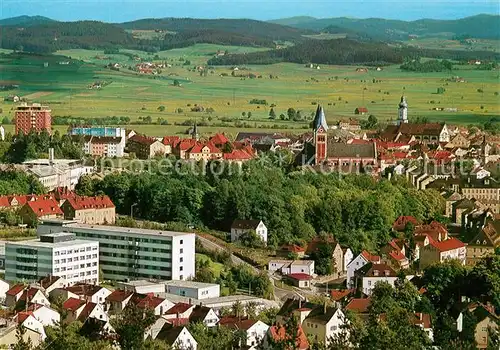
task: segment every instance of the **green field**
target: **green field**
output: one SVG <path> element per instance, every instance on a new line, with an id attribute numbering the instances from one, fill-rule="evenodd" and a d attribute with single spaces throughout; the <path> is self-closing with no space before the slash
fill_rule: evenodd
<path id="1" fill-rule="evenodd" d="M 139 51 L 123 50 L 124 53 L 136 55 L 144 61 L 165 62 L 172 66 L 163 70 L 159 76 L 145 75 L 129 70 L 127 66 L 134 66 L 138 61 L 124 54 L 105 55 L 103 51 L 76 50 L 62 51 L 57 54 L 68 56 L 28 57 L 13 60 L 7 56 L 0 57 L 0 84 L 20 84 L 19 90 L 0 91 L 2 116 L 13 117 L 13 103 L 3 101 L 3 97 L 14 94 L 26 97 L 31 101 L 49 104 L 55 115 L 81 117 L 128 116 L 134 121 L 150 115 L 153 121 L 163 117 L 171 125 L 130 125 L 137 131 L 156 136 L 172 133 L 183 133 L 188 127 L 172 125 L 193 118 L 213 125 L 201 128 L 203 133 L 222 131 L 235 134 L 240 130 L 232 126 L 236 120 L 244 121 L 251 130 L 286 130 L 302 132 L 309 122 L 294 122 L 268 119 L 270 104 L 276 104 L 275 111 L 278 116 L 291 106 L 309 118 L 319 102 L 324 105 L 328 121 L 332 123 L 342 118 L 354 116 L 355 107 L 365 106 L 380 120 L 394 120 L 397 116 L 397 106 L 402 92 L 408 97 L 410 117 L 424 116 L 432 120 L 453 123 L 480 123 L 500 114 L 500 97 L 494 94 L 499 88 L 499 70 L 481 71 L 472 66 L 456 66 L 452 73 L 403 73 L 398 66 L 386 67 L 381 71 L 370 69 L 368 73 L 358 73 L 355 66 L 332 66 L 320 65 L 320 69 L 312 69 L 299 64 L 284 63 L 271 65 L 240 67 L 236 74 L 250 72 L 263 78 L 249 78 L 231 77 L 231 67 L 217 67 L 209 69 L 206 76 L 202 76 L 194 67 L 203 66 L 219 50 L 227 50 L 231 53 L 251 52 L 260 49 L 199 44 L 188 48 L 164 51 L 154 55 Z M 191 112 L 190 108 L 195 104 L 214 109 L 213 113 Z M 99 90 L 89 89 L 89 85 L 99 80 L 111 83 Z M 103 68 L 109 63 L 120 63 L 122 67 L 119 72 Z M 269 106 L 250 104 L 250 99 L 266 99 Z M 445 81 L 453 75 L 465 78 L 465 83 Z M 446 108 L 458 108 L 458 112 L 434 111 L 433 107 Z M 435 94 L 438 87 L 445 87 L 446 93 L 439 95 Z M 222 126 L 221 118 L 233 119 Z M 180 87 L 172 86 L 175 79 L 181 83 Z M 251 112 L 252 117 L 242 116 L 242 112 Z M 165 106 L 165 112 L 158 111 L 159 106 Z M 66 126 L 55 126 L 65 132 Z M 182 65 L 188 59 L 191 65 Z M 175 112 L 179 108 L 184 110 L 180 113 Z M 59 64 L 66 61 L 70 64 Z"/>

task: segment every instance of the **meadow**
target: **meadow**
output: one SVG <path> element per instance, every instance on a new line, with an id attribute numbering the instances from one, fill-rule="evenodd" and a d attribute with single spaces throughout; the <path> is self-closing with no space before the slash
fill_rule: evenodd
<path id="1" fill-rule="evenodd" d="M 0 84 L 20 84 L 19 90 L 0 91 L 0 98 L 13 94 L 27 97 L 30 101 L 49 104 L 54 115 L 80 117 L 128 116 L 133 122 L 150 115 L 154 123 L 159 117 L 168 121 L 169 125 L 130 125 L 137 131 L 156 136 L 184 132 L 186 127 L 173 124 L 196 119 L 210 124 L 202 129 L 203 134 L 221 131 L 236 134 L 239 129 L 233 126 L 235 121 L 245 122 L 245 130 L 267 130 L 301 132 L 308 127 L 309 120 L 298 122 L 280 120 L 279 115 L 284 114 L 291 107 L 310 119 L 318 102 L 324 106 L 328 122 L 332 123 L 345 117 L 368 118 L 354 115 L 355 107 L 365 107 L 381 121 L 395 121 L 400 96 L 404 93 L 408 98 L 410 119 L 423 116 L 430 120 L 464 124 L 485 122 L 492 117 L 500 115 L 499 70 L 478 70 L 473 66 L 455 66 L 453 72 L 429 73 L 402 72 L 397 65 L 385 67 L 380 71 L 371 68 L 365 73 L 356 72 L 356 66 L 324 66 L 314 69 L 297 64 L 283 63 L 271 65 L 238 67 L 237 75 L 252 73 L 260 78 L 231 77 L 232 67 L 210 67 L 205 75 L 198 71 L 197 67 L 206 67 L 206 62 L 219 50 L 226 50 L 231 53 L 243 53 L 263 49 L 203 44 L 151 54 L 125 49 L 119 54 L 106 54 L 102 51 L 78 50 L 61 51 L 52 56 L 14 59 L 0 55 Z M 128 69 L 138 62 L 134 56 L 144 61 L 164 62 L 171 65 L 156 76 L 140 74 Z M 1 101 L 2 116 L 13 117 L 12 102 Z M 194 104 L 213 109 L 212 113 L 190 111 Z M 110 83 L 101 89 L 89 89 L 89 85 L 101 81 Z M 104 68 L 109 63 L 119 63 L 122 67 L 119 72 Z M 270 104 L 275 104 L 276 120 L 269 120 Z M 267 105 L 250 104 L 251 99 L 267 100 Z M 453 76 L 461 76 L 466 82 L 447 81 Z M 458 112 L 432 110 L 436 108 L 457 108 Z M 443 94 L 435 93 L 440 86 L 446 89 Z M 55 129 L 66 130 L 67 126 L 55 126 Z M 176 79 L 182 86 L 173 86 Z"/>

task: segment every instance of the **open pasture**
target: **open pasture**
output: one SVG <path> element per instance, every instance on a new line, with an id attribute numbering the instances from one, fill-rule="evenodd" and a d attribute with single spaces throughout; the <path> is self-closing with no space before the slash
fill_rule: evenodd
<path id="1" fill-rule="evenodd" d="M 357 72 L 355 66 L 332 66 L 320 65 L 320 69 L 313 69 L 300 64 L 283 63 L 270 65 L 240 67 L 233 73 L 231 67 L 206 67 L 206 63 L 219 49 L 230 53 L 255 51 L 259 49 L 201 44 L 190 47 L 151 54 L 125 49 L 119 54 L 105 55 L 103 51 L 75 50 L 63 51 L 57 56 L 12 59 L 7 56 L 0 57 L 0 81 L 16 81 L 20 89 L 0 92 L 0 98 L 13 94 L 31 97 L 34 102 L 48 103 L 53 111 L 53 115 L 83 117 L 129 116 L 133 122 L 149 115 L 155 123 L 160 117 L 171 125 L 134 125 L 129 127 L 155 136 L 186 131 L 186 127 L 172 125 L 189 119 L 207 122 L 209 126 L 202 128 L 204 132 L 224 131 L 235 134 L 239 129 L 232 127 L 235 121 L 245 122 L 248 127 L 257 130 L 282 130 L 293 127 L 296 132 L 306 129 L 310 120 L 298 122 L 280 120 L 280 114 L 286 114 L 289 107 L 301 111 L 302 116 L 310 118 L 318 103 L 323 104 L 329 123 L 346 117 L 367 118 L 353 114 L 356 107 L 365 107 L 381 121 L 396 120 L 399 100 L 403 92 L 408 98 L 410 118 L 426 117 L 430 120 L 464 124 L 485 122 L 492 117 L 500 115 L 499 78 L 499 70 L 482 71 L 473 66 L 456 66 L 452 72 L 428 73 L 403 72 L 396 66 L 384 67 L 380 72 L 371 67 L 366 73 Z M 147 62 L 163 62 L 171 65 L 156 76 L 142 74 L 129 70 L 139 61 L 135 56 Z M 12 102 L 1 101 L 2 115 L 12 117 Z M 212 108 L 215 112 L 190 112 L 195 105 Z M 105 68 L 108 63 L 119 63 L 122 67 L 119 72 Z M 270 104 L 275 104 L 276 120 L 269 120 Z M 110 83 L 99 89 L 89 89 L 90 85 L 97 82 Z M 267 105 L 249 104 L 252 99 L 267 100 Z M 456 82 L 452 76 L 460 76 L 465 82 Z M 237 77 L 253 73 L 258 78 Z M 436 94 L 438 87 L 446 89 L 443 94 Z M 457 108 L 456 112 L 435 109 Z M 199 67 L 207 70 L 206 74 L 200 72 Z M 176 79 L 182 86 L 173 86 Z"/>

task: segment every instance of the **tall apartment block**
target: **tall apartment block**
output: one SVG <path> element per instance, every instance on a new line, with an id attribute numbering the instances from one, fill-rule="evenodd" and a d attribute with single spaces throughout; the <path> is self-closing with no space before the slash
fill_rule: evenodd
<path id="1" fill-rule="evenodd" d="M 111 226 L 81 224 L 70 220 L 48 219 L 38 225 L 37 231 L 39 235 L 57 232 L 71 232 L 81 239 L 99 241 L 99 261 L 103 277 L 111 280 L 124 281 L 140 279 L 175 280 L 187 280 L 195 276 L 195 233 L 190 233 L 130 228 Z"/>
<path id="2" fill-rule="evenodd" d="M 15 112 L 15 129 L 16 135 L 22 131 L 25 135 L 32 131 L 39 133 L 45 130 L 50 134 L 51 132 L 51 111 L 48 106 L 44 106 L 38 103 L 34 103 L 30 105 L 26 103 L 22 103 L 16 107 Z"/>
<path id="3" fill-rule="evenodd" d="M 10 282 L 22 280 L 30 282 L 36 281 L 49 275 L 62 277 L 72 284 L 79 282 L 83 282 L 97 284 L 99 280 L 99 242 L 77 239 L 76 235 L 69 233 L 54 233 L 40 236 L 38 240 L 31 240 L 15 242 L 7 242 L 5 250 L 5 279 Z"/>

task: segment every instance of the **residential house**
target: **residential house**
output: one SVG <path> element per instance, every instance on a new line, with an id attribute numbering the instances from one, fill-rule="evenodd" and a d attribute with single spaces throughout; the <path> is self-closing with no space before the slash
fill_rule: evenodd
<path id="1" fill-rule="evenodd" d="M 353 289 L 344 289 L 342 290 L 338 289 L 334 289 L 330 291 L 330 296 L 333 301 L 337 302 L 344 303 L 351 299 L 355 292 L 355 290 Z"/>
<path id="2" fill-rule="evenodd" d="M 167 299 L 156 296 L 149 294 L 143 294 L 135 293 L 131 299 L 129 303 L 136 305 L 140 309 L 151 309 L 157 317 L 158 316 L 163 315 L 166 311 L 172 308 L 175 305 Z"/>
<path id="3" fill-rule="evenodd" d="M 64 214 L 64 219 L 71 220 L 75 220 L 82 223 L 94 225 L 95 224 L 114 224 L 116 216 L 115 211 L 115 207 L 111 199 L 107 196 L 85 197 L 76 196 L 69 198 L 62 204 L 61 209 Z"/>
<path id="4" fill-rule="evenodd" d="M 300 273 L 303 273 L 311 276 L 314 275 L 314 260 L 271 260 L 268 264 L 268 270 L 271 272 L 275 272 L 277 271 L 284 275 Z"/>
<path id="5" fill-rule="evenodd" d="M 49 295 L 53 290 L 59 288 L 63 288 L 69 285 L 68 281 L 62 277 L 58 276 L 49 275 L 39 280 L 38 283 L 43 289 L 45 292 L 45 294 Z"/>
<path id="6" fill-rule="evenodd" d="M 144 333 L 144 338 L 145 340 L 149 338 L 150 339 L 155 340 L 160 332 L 163 328 L 165 325 L 170 324 L 168 320 L 162 316 L 159 316 L 153 324 L 146 329 Z M 188 321 L 190 320 L 185 320 Z"/>
<path id="7" fill-rule="evenodd" d="M 82 283 L 77 283 L 77 284 L 54 290 L 51 294 L 51 296 L 63 298 L 61 299 L 66 300 L 70 298 L 75 298 L 99 304 L 105 304 L 107 297 L 113 293 L 111 291 L 104 287 L 97 285 Z"/>
<path id="8" fill-rule="evenodd" d="M 425 144 L 431 143 L 435 144 L 442 143 L 448 143 L 450 140 L 450 132 L 445 124 L 435 123 L 424 123 L 420 124 L 412 123 L 400 123 L 400 125 L 390 125 L 380 134 L 380 138 L 384 141 L 392 141 L 396 142 L 407 139 L 419 141 Z"/>
<path id="9" fill-rule="evenodd" d="M 420 255 L 420 268 L 423 269 L 428 266 L 432 264 L 440 262 L 444 262 L 445 260 L 454 259 L 458 260 L 461 264 L 465 264 L 466 258 L 466 249 L 465 245 L 461 241 L 456 238 L 451 238 L 440 242 L 433 240 L 435 239 L 430 238 L 430 244 L 422 248 Z"/>
<path id="10" fill-rule="evenodd" d="M 63 218 L 63 213 L 60 208 L 58 203 L 55 199 L 51 198 L 40 198 L 32 201 L 29 201 L 22 207 L 18 213 L 22 220 L 22 222 L 30 226 L 34 226 L 39 220 L 48 219 Z"/>
<path id="11" fill-rule="evenodd" d="M 333 249 L 332 256 L 332 260 L 334 269 L 333 274 L 333 278 L 337 279 L 344 275 L 343 267 L 344 263 L 344 253 L 342 248 L 338 242 L 331 236 L 323 237 L 317 236 L 309 243 L 307 247 L 306 254 L 310 256 L 315 252 L 317 252 L 323 244 L 330 245 Z"/>
<path id="12" fill-rule="evenodd" d="M 264 339 L 263 345 L 263 349 L 268 350 L 274 350 L 273 342 L 292 341 L 291 336 L 291 334 L 288 334 L 285 328 L 282 324 L 278 324 L 270 327 Z M 296 335 L 295 345 L 294 350 L 305 350 L 309 349 L 309 342 L 307 337 L 301 325 L 299 323 Z"/>
<path id="13" fill-rule="evenodd" d="M 490 336 L 489 329 L 496 330 L 500 327 L 500 318 L 495 314 L 494 309 L 491 305 L 478 305 L 472 312 L 474 317 L 477 321 L 474 332 L 477 345 L 477 348 L 482 349 L 489 348 Z"/>
<path id="14" fill-rule="evenodd" d="M 6 298 L 7 293 L 10 289 L 10 284 L 5 281 L 1 279 L 0 280 L 0 303 L 4 303 Z"/>
<path id="15" fill-rule="evenodd" d="M 384 257 L 384 261 L 392 266 L 397 269 L 405 269 L 409 267 L 409 261 L 405 255 L 406 252 L 404 240 L 398 239 L 392 239 L 388 244 L 381 248 L 381 252 L 383 253 Z"/>
<path id="16" fill-rule="evenodd" d="M 231 242 L 234 242 L 240 239 L 240 237 L 244 234 L 250 233 L 255 234 L 265 243 L 267 243 L 267 236 L 268 232 L 267 228 L 264 223 L 260 220 L 240 220 L 238 219 L 233 222 L 231 226 Z"/>
<path id="17" fill-rule="evenodd" d="M 380 256 L 373 255 L 364 249 L 362 252 L 347 265 L 347 288 L 355 288 L 355 272 L 364 266 L 369 263 L 380 263 L 381 261 Z"/>
<path id="18" fill-rule="evenodd" d="M 219 327 L 226 327 L 235 331 L 240 331 L 244 333 L 246 337 L 246 342 L 243 344 L 238 344 L 238 348 L 243 348 L 251 350 L 259 349 L 259 346 L 263 340 L 269 328 L 269 326 L 261 321 L 257 320 L 247 319 L 243 319 L 236 317 L 223 317 L 219 323 Z"/>
<path id="19" fill-rule="evenodd" d="M 102 305 L 96 303 L 74 298 L 70 298 L 64 302 L 62 306 L 67 312 L 66 317 L 64 321 L 66 323 L 70 323 L 77 320 L 84 322 L 89 318 L 94 318 L 105 321 L 109 321 L 109 318 Z"/>
<path id="20" fill-rule="evenodd" d="M 48 299 L 45 295 L 42 290 L 34 287 L 28 287 L 23 290 L 23 292 L 17 302 L 16 308 L 23 308 L 31 303 L 34 304 L 39 304 L 47 306 L 50 306 L 50 303 Z"/>
<path id="21" fill-rule="evenodd" d="M 494 255 L 496 248 L 500 247 L 500 220 L 492 220 L 487 223 L 485 227 L 481 229 L 479 233 L 470 241 L 466 247 L 466 263 L 468 266 L 472 266 L 482 259 L 487 256 Z"/>
<path id="22" fill-rule="evenodd" d="M 285 276 L 285 279 L 291 284 L 299 288 L 310 288 L 311 284 L 312 276 L 308 274 L 302 273 L 293 273 Z"/>
<path id="23" fill-rule="evenodd" d="M 101 340 L 99 339 L 116 340 L 116 332 L 110 323 L 111 322 L 92 317 L 88 317 L 85 321 L 80 329 L 79 333 L 89 339 L 96 339 Z"/>
<path id="24" fill-rule="evenodd" d="M 201 161 L 205 161 L 221 159 L 223 156 L 223 152 L 213 144 L 209 142 L 205 144 L 197 141 L 194 146 L 189 149 L 185 152 L 186 159 L 188 160 Z"/>
<path id="25" fill-rule="evenodd" d="M 18 342 L 17 331 L 18 327 L 17 318 L 15 322 L 7 322 L 4 327 L 0 327 L 0 347 L 4 347 L 10 349 L 14 347 Z M 27 342 L 29 341 L 35 347 L 39 345 L 43 340 L 45 333 L 41 334 L 30 328 L 34 328 L 27 323 L 31 321 L 24 323 L 29 316 L 25 314 L 22 319 L 22 322 L 18 322 L 24 329 L 23 340 Z"/>
<path id="26" fill-rule="evenodd" d="M 186 327 L 182 326 L 177 327 L 173 327 L 167 324 L 163 328 L 158 334 L 156 339 L 164 341 L 173 348 L 181 350 L 197 350 L 197 342 L 194 338 L 190 333 Z"/>
<path id="27" fill-rule="evenodd" d="M 461 187 L 462 195 L 466 198 L 470 199 L 483 200 L 483 199 L 490 200 L 500 200 L 500 183 L 495 180 L 495 179 L 488 177 L 481 179 L 473 178 L 469 176 L 461 183 Z"/>
<path id="28" fill-rule="evenodd" d="M 189 322 L 194 323 L 202 323 L 208 327 L 215 327 L 219 321 L 219 318 L 215 312 L 212 308 L 200 305 L 196 305 L 189 316 Z"/>
<path id="29" fill-rule="evenodd" d="M 58 326 L 60 320 L 60 315 L 57 311 L 46 305 L 36 304 L 31 304 L 23 311 L 30 313 L 40 322 L 41 322 L 44 327 L 51 326 Z"/>
<path id="30" fill-rule="evenodd" d="M 432 322 L 431 315 L 426 313 L 415 313 L 412 322 L 414 325 L 420 327 L 424 332 L 427 336 L 432 343 L 434 339 L 434 334 L 432 326 Z"/>
<path id="31" fill-rule="evenodd" d="M 153 158 L 157 156 L 164 156 L 166 153 L 166 149 L 165 145 L 161 142 L 154 138 L 142 135 L 136 134 L 128 139 L 127 144 L 128 149 L 129 153 L 134 153 L 137 158 L 142 159 L 148 159 Z"/>
<path id="32" fill-rule="evenodd" d="M 22 311 L 15 315 L 14 319 L 18 324 L 19 326 L 37 333 L 39 337 L 34 337 L 35 339 L 34 345 L 35 344 L 42 342 L 46 339 L 46 335 L 45 330 L 43 324 L 32 315 L 31 312 Z"/>
<path id="33" fill-rule="evenodd" d="M 316 342 L 321 342 L 328 345 L 331 338 L 335 335 L 339 334 L 343 331 L 342 326 L 345 325 L 346 318 L 343 312 L 338 308 L 327 307 L 326 305 L 319 305 L 307 302 L 303 302 L 300 300 L 288 299 L 283 305 L 277 315 L 276 319 L 278 324 L 285 324 L 287 318 L 292 315 L 296 317 L 299 323 L 308 337 Z"/>
<path id="34" fill-rule="evenodd" d="M 294 244 L 292 245 L 284 245 L 279 248 L 276 252 L 276 256 L 279 257 L 285 258 L 289 258 L 292 256 L 296 256 L 296 258 L 301 259 L 305 256 L 305 250 L 304 248 Z"/>
<path id="35" fill-rule="evenodd" d="M 399 216 L 393 224 L 392 229 L 397 232 L 404 232 L 405 228 L 409 224 L 413 225 L 413 227 L 419 226 L 419 222 L 415 217 L 411 216 Z"/>
<path id="36" fill-rule="evenodd" d="M 358 286 L 362 293 L 369 296 L 371 295 L 373 289 L 377 283 L 382 281 L 387 282 L 394 287 L 395 282 L 398 278 L 397 272 L 390 266 L 386 264 L 382 263 L 376 264 L 372 263 L 368 263 L 361 268 L 355 272 L 356 276 L 360 282 Z"/>
<path id="37" fill-rule="evenodd" d="M 131 299 L 134 293 L 135 292 L 129 291 L 119 290 L 115 290 L 105 298 L 106 308 L 104 309 L 110 313 L 119 313 L 123 311 L 128 303 Z"/>
<path id="38" fill-rule="evenodd" d="M 178 319 L 180 318 L 185 319 L 189 319 L 189 318 L 195 307 L 196 306 L 188 303 L 182 303 L 182 302 L 176 304 L 169 309 L 165 312 L 164 317 L 166 319 Z"/>
<path id="39" fill-rule="evenodd" d="M 416 226 L 413 233 L 417 236 L 420 235 L 428 235 L 432 240 L 440 242 L 448 239 L 448 231 L 446 227 L 442 224 L 436 221 L 433 221 L 429 224 L 424 224 Z"/>
<path id="40" fill-rule="evenodd" d="M 364 319 L 367 319 L 369 311 L 369 308 L 371 304 L 371 298 L 367 297 L 369 298 L 354 298 L 349 301 L 349 302 L 345 307 L 345 309 L 357 314 Z"/>
<path id="41" fill-rule="evenodd" d="M 347 273 L 347 267 L 354 257 L 353 253 L 350 248 L 346 247 L 342 247 L 343 256 L 342 273 L 344 277 Z"/>
<path id="42" fill-rule="evenodd" d="M 5 301 L 5 305 L 10 308 L 12 308 L 16 305 L 24 291 L 27 287 L 25 284 L 20 283 L 12 286 L 6 293 Z"/>

